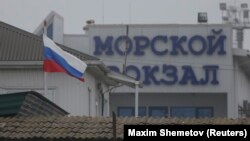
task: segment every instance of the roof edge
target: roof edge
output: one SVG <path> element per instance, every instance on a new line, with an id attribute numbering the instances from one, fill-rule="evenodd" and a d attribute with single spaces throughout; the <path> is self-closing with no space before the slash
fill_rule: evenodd
<path id="1" fill-rule="evenodd" d="M 45 97 L 39 93 L 34 91 L 28 91 L 26 92 L 28 96 L 28 94 L 30 94 L 34 95 L 38 97 L 43 100 L 45 100 L 45 101 L 59 109 L 67 115 L 70 114 L 65 110 L 63 109 L 59 106 Z"/>
<path id="2" fill-rule="evenodd" d="M 232 52 L 233 56 L 238 57 L 250 57 L 250 51 L 245 49 L 236 48 L 232 48 Z"/>

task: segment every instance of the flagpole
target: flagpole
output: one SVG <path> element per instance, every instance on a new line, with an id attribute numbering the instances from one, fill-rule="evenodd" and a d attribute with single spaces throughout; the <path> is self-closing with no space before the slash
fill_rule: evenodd
<path id="1" fill-rule="evenodd" d="M 46 97 L 47 93 L 47 72 L 44 72 L 44 94 Z"/>
<path id="2" fill-rule="evenodd" d="M 46 97 L 47 93 L 47 89 L 48 91 L 47 84 L 47 72 L 43 71 L 44 73 L 44 94 Z M 47 35 L 47 31 L 46 27 L 47 25 L 46 21 L 44 21 L 44 25 L 43 30 L 44 32 L 43 33 L 46 37 Z"/>

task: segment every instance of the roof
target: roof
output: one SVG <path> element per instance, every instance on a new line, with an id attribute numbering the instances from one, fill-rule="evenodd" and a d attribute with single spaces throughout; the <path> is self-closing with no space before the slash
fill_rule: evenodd
<path id="1" fill-rule="evenodd" d="M 65 139 L 73 141 L 76 140 L 89 140 L 93 139 L 106 140 L 111 140 L 113 136 L 113 122 L 111 117 L 82 117 L 76 116 L 66 117 L 42 117 L 20 118 L 0 118 L 0 139 L 11 139 L 16 140 L 20 139 L 22 140 L 29 139 L 33 139 L 56 140 Z M 223 118 L 201 119 L 192 119 L 162 118 L 153 118 L 145 117 L 141 118 L 129 117 L 123 118 L 116 118 L 116 134 L 118 139 L 123 139 L 123 126 L 136 124 L 137 125 L 150 125 L 154 124 L 159 125 L 172 125 L 205 124 L 214 125 L 212 124 L 220 125 L 229 124 L 233 125 L 242 124 L 246 124 L 250 125 L 250 119 L 231 119 Z"/>
<path id="2" fill-rule="evenodd" d="M 43 46 L 42 37 L 36 35 L 23 30 L 2 22 L 0 20 L 0 66 L 6 67 L 6 66 L 10 67 L 15 66 L 19 66 L 23 67 L 25 65 L 30 65 L 33 67 L 35 67 L 31 65 L 37 65 L 41 67 L 42 67 L 43 55 Z M 108 77 L 110 76 L 106 75 L 112 71 L 106 67 L 99 59 L 95 57 L 78 51 L 65 46 L 60 44 L 56 44 L 59 46 L 64 50 L 74 55 L 88 64 L 88 66 L 94 65 L 94 69 L 92 66 L 92 69 L 89 67 L 86 69 L 91 71 L 89 72 L 96 72 L 95 74 L 99 80 L 101 77 L 103 81 L 109 85 L 115 85 L 118 83 L 122 83 L 131 87 L 134 87 L 134 79 L 130 78 L 126 76 L 120 76 L 119 79 Z M 126 84 L 123 80 L 119 80 L 123 77 L 127 79 L 125 80 L 130 80 L 130 82 L 126 82 Z"/>
<path id="3" fill-rule="evenodd" d="M 146 23 L 140 24 L 99 24 L 93 23 L 91 24 L 87 24 L 84 26 L 84 30 L 87 31 L 91 28 L 112 28 L 116 27 L 114 28 L 122 27 L 126 28 L 126 26 L 137 28 L 140 27 L 138 28 L 153 27 L 165 27 L 163 28 L 170 27 L 227 27 L 232 28 L 232 25 L 228 24 L 198 24 L 200 23 L 196 24 L 181 24 L 177 23 L 167 24 L 144 24 Z"/>
<path id="4" fill-rule="evenodd" d="M 42 37 L 36 35 L 23 30 L 0 21 L 0 61 L 42 61 L 43 59 L 43 46 Z M 70 48 L 62 45 L 58 44 L 62 49 L 76 56 L 82 60 L 100 60 L 97 58 Z"/>
<path id="5" fill-rule="evenodd" d="M 12 116 L 35 116 L 40 115 L 47 116 L 52 115 L 63 116 L 68 114 L 68 112 L 67 112 L 37 92 L 31 91 L 27 91 L 29 92 L 21 92 L 17 93 L 5 94 L 0 95 L 0 116 L 5 116 L 3 117 Z"/>

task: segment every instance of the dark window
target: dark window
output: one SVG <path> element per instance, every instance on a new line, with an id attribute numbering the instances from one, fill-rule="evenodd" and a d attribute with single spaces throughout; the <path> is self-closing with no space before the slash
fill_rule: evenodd
<path id="1" fill-rule="evenodd" d="M 211 107 L 171 107 L 170 112 L 171 113 L 171 117 L 182 117 L 186 118 L 187 117 L 191 118 L 195 117 L 196 118 L 209 117 L 213 117 L 213 108 Z"/>
<path id="2" fill-rule="evenodd" d="M 48 38 L 49 38 L 53 40 L 53 23 L 52 23 L 48 26 L 47 30 L 47 34 Z"/>
<path id="3" fill-rule="evenodd" d="M 168 115 L 168 108 L 166 107 L 149 107 L 149 116 L 152 117 L 167 117 Z"/>
<path id="4" fill-rule="evenodd" d="M 171 112 L 170 110 L 171 116 L 172 117 L 194 117 L 196 116 L 196 112 L 195 108 L 191 107 L 171 107 Z"/>
<path id="5" fill-rule="evenodd" d="M 197 108 L 197 117 L 200 118 L 209 117 L 213 117 L 213 108 L 211 107 L 201 107 Z"/>
<path id="6" fill-rule="evenodd" d="M 147 116 L 146 109 L 146 107 L 139 107 L 138 115 L 141 117 Z"/>
<path id="7" fill-rule="evenodd" d="M 123 117 L 129 117 L 134 116 L 134 108 L 132 107 L 118 107 L 118 116 Z"/>
<path id="8" fill-rule="evenodd" d="M 130 117 L 135 115 L 135 111 L 134 107 L 118 107 L 118 116 L 121 117 Z M 146 116 L 146 107 L 139 107 L 138 116 L 142 117 L 145 116 Z"/>

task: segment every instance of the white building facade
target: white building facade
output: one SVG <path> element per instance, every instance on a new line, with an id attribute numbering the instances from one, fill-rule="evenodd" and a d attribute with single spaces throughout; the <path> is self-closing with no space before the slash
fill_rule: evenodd
<path id="1" fill-rule="evenodd" d="M 109 98 L 110 88 L 119 84 L 129 85 L 131 87 L 135 87 L 135 79 L 113 72 L 106 66 L 103 63 L 100 59 L 80 52 L 65 46 L 58 44 L 62 49 L 74 55 L 83 61 L 88 65 L 84 75 L 85 82 L 79 81 L 79 80 L 64 73 L 47 73 L 47 80 L 44 79 L 43 64 L 43 48 L 42 38 L 38 36 L 2 22 L 0 22 L 0 94 L 4 94 L 28 91 L 36 91 L 40 93 L 65 110 L 71 115 L 80 116 L 84 115 L 89 116 L 109 116 L 110 107 Z M 47 83 L 48 91 L 45 95 L 44 91 L 44 83 Z"/>
<path id="2" fill-rule="evenodd" d="M 177 24 L 151 25 L 100 25 L 92 23 L 84 27 L 86 34 L 80 35 L 72 35 L 62 34 L 63 28 L 59 31 L 58 27 L 63 27 L 63 18 L 60 18 L 56 23 L 51 22 L 54 29 L 52 29 L 53 37 L 63 44 L 99 58 L 108 66 L 113 70 L 121 73 L 125 70 L 126 74 L 135 78 L 143 83 L 144 87 L 140 89 L 139 100 L 139 116 L 181 117 L 228 117 L 235 118 L 247 115 L 246 110 L 250 105 L 249 73 L 250 69 L 246 66 L 250 63 L 248 58 L 249 52 L 243 49 L 237 49 L 232 47 L 232 26 L 223 24 L 206 24 L 184 25 Z M 134 116 L 134 90 L 127 87 L 120 87 L 112 90 L 110 96 L 110 110 L 116 112 L 118 116 Z M 57 14 L 52 12 L 46 19 L 57 16 Z M 35 32 L 39 35 L 39 26 Z M 123 68 L 126 64 L 126 69 Z"/>

